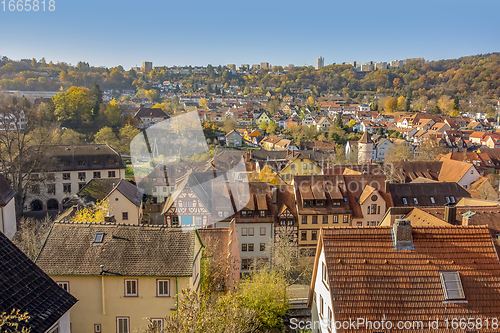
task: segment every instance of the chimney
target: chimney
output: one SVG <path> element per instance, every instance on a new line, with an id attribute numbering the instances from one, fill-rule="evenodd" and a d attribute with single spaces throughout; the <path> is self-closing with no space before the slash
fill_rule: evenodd
<path id="1" fill-rule="evenodd" d="M 271 186 L 272 196 L 271 195 L 272 199 L 272 204 L 277 204 L 277 187 L 275 186 Z"/>
<path id="2" fill-rule="evenodd" d="M 444 218 L 445 222 L 450 223 L 448 224 L 455 225 L 456 223 L 456 207 L 454 204 L 450 203 L 446 203 L 444 206 Z"/>
<path id="3" fill-rule="evenodd" d="M 407 219 L 397 219 L 393 225 L 392 230 L 393 245 L 396 250 L 413 249 L 412 230 L 411 221 Z"/>
<path id="4" fill-rule="evenodd" d="M 471 223 L 473 219 L 473 217 L 476 213 L 471 211 L 465 212 L 467 213 L 462 214 L 462 226 L 467 226 L 471 225 Z"/>

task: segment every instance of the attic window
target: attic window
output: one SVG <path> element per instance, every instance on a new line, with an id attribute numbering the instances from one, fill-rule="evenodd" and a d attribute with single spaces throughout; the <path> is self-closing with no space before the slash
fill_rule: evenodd
<path id="1" fill-rule="evenodd" d="M 413 198 L 414 204 L 418 204 L 418 202 L 417 198 Z"/>
<path id="2" fill-rule="evenodd" d="M 101 243 L 103 242 L 104 234 L 103 232 L 97 232 L 94 238 L 93 243 Z"/>
<path id="3" fill-rule="evenodd" d="M 439 273 L 445 300 L 465 300 L 465 296 L 462 285 L 460 277 L 458 271 L 441 271 Z"/>
<path id="4" fill-rule="evenodd" d="M 450 203 L 450 197 L 445 197 L 447 203 Z"/>
<path id="5" fill-rule="evenodd" d="M 431 196 L 430 199 L 431 203 L 434 204 L 435 204 L 435 200 L 434 197 Z"/>
<path id="6" fill-rule="evenodd" d="M 404 197 L 402 198 L 403 204 L 407 205 L 408 203 L 406 198 Z"/>
<path id="7" fill-rule="evenodd" d="M 451 203 L 455 203 L 455 198 L 452 196 L 450 196 Z"/>

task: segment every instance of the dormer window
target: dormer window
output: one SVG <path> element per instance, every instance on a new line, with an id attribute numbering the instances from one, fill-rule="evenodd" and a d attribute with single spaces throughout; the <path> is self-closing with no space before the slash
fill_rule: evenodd
<path id="1" fill-rule="evenodd" d="M 313 200 L 306 200 L 302 201 L 304 202 L 303 206 L 306 208 L 313 207 Z"/>
<path id="2" fill-rule="evenodd" d="M 452 300 L 465 300 L 465 295 L 463 289 L 462 283 L 458 271 L 441 271 L 439 273 L 443 291 L 445 301 Z"/>
<path id="3" fill-rule="evenodd" d="M 316 200 L 316 206 L 319 207 L 324 207 L 324 200 Z"/>
<path id="4" fill-rule="evenodd" d="M 95 235 L 93 242 L 94 243 L 103 243 L 104 233 L 102 232 L 97 232 Z"/>

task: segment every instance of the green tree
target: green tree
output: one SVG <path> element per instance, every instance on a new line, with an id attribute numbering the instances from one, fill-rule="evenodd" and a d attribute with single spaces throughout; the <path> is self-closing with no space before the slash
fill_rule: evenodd
<path id="1" fill-rule="evenodd" d="M 262 328 L 283 328 L 283 317 L 286 313 L 289 307 L 288 297 L 286 293 L 288 286 L 284 273 L 272 270 L 261 269 L 255 272 L 248 277 L 242 280 L 239 287 L 239 293 L 243 302 L 247 308 L 256 312 L 257 318 Z"/>
<path id="2" fill-rule="evenodd" d="M 407 92 L 406 100 L 405 111 L 407 112 L 411 111 L 411 105 L 412 93 L 411 89 L 408 89 L 408 94 Z"/>
<path id="3" fill-rule="evenodd" d="M 98 84 L 94 83 L 93 84 L 91 91 L 91 99 L 92 109 L 93 115 L 94 117 L 98 115 L 100 110 L 100 105 L 102 104 L 103 100 L 103 94 Z"/>
<path id="4" fill-rule="evenodd" d="M 96 143 L 103 144 L 107 144 L 112 147 L 116 149 L 119 147 L 119 143 L 118 139 L 116 135 L 110 127 L 104 127 L 101 129 L 95 134 L 94 139 Z"/>
<path id="5" fill-rule="evenodd" d="M 266 131 L 267 127 L 268 127 L 268 123 L 263 121 L 259 124 L 259 129 Z"/>
<path id="6" fill-rule="evenodd" d="M 52 97 L 52 101 L 54 106 L 54 115 L 58 121 L 62 123 L 62 125 L 66 127 L 77 128 L 84 124 L 90 125 L 92 123 L 93 111 L 91 101 L 91 94 L 89 89 L 80 87 L 72 87 L 66 92 L 57 94 Z"/>
<path id="7" fill-rule="evenodd" d="M 273 135 L 275 134 L 278 127 L 276 123 L 274 121 L 270 121 L 268 124 L 266 131 L 268 134 Z"/>
<path id="8" fill-rule="evenodd" d="M 131 149 L 130 145 L 132 141 L 140 132 L 140 130 L 135 128 L 131 125 L 129 124 L 125 124 L 119 131 L 119 151 L 125 154 L 130 154 Z"/>
<path id="9" fill-rule="evenodd" d="M 121 113 L 121 109 L 119 105 L 117 104 L 108 104 L 104 106 L 104 108 L 103 112 L 106 122 L 107 125 L 115 127 L 120 125 L 122 121 Z"/>
<path id="10" fill-rule="evenodd" d="M 434 112 L 432 113 L 439 114 L 441 113 L 441 108 L 436 104 L 436 106 L 435 104 L 432 110 Z"/>

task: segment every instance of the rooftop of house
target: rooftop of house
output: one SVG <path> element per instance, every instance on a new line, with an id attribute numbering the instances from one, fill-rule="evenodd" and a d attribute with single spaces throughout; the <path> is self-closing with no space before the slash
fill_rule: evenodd
<path id="1" fill-rule="evenodd" d="M 333 300 L 334 320 L 342 322 L 351 318 L 365 318 L 370 320 L 403 321 L 409 320 L 426 322 L 431 319 L 448 317 L 452 314 L 457 317 L 463 317 L 473 313 L 477 316 L 486 317 L 495 317 L 500 307 L 500 265 L 487 227 L 483 226 L 411 227 L 411 246 L 400 248 L 394 236 L 396 232 L 392 227 L 356 227 L 323 229 L 317 251 L 324 249 L 330 292 Z M 456 272 L 451 274 L 460 279 L 454 285 L 461 287 L 462 292 L 454 292 L 449 283 L 444 283 L 449 275 L 445 272 Z M 450 328 L 446 329 L 444 321 L 440 321 L 440 332 L 453 332 Z M 314 272 L 321 270 L 316 261 Z M 311 304 L 312 291 L 308 300 Z M 365 332 L 371 331 L 364 328 L 360 329 Z M 315 290 L 313 282 L 310 290 Z"/>
<path id="2" fill-rule="evenodd" d="M 452 182 L 459 182 L 471 168 L 474 168 L 474 165 L 470 163 L 444 158 L 441 158 L 441 162 L 443 162 L 438 178 L 439 181 Z"/>
<path id="3" fill-rule="evenodd" d="M 453 202 L 457 202 L 464 197 L 469 198 L 472 196 L 462 187 L 454 182 L 436 182 L 424 183 L 413 182 L 407 184 L 395 183 L 387 185 L 387 192 L 391 194 L 393 201 L 396 206 L 442 206 L 447 203 Z"/>
<path id="4" fill-rule="evenodd" d="M 162 226 L 141 226 L 105 223 L 54 223 L 36 261 L 37 265 L 45 271 L 48 275 L 97 276 L 101 275 L 101 265 L 104 265 L 102 275 L 111 276 L 146 276 L 169 277 L 186 277 L 192 275 L 193 262 L 195 255 L 195 237 L 199 237 L 198 231 L 183 231 L 179 229 Z"/>
<path id="5" fill-rule="evenodd" d="M 61 288 L 39 267 L 32 261 L 4 235 L 0 233 L 0 273 L 1 288 L 0 289 L 0 312 L 5 312 L 9 313 L 14 309 L 18 309 L 23 313 L 27 311 L 30 317 L 26 325 L 34 333 L 44 333 L 54 324 L 77 302 L 76 298 Z"/>
<path id="6" fill-rule="evenodd" d="M 161 109 L 159 108 L 140 108 L 134 116 L 134 117 L 139 118 L 149 117 L 153 118 L 164 118 L 166 119 L 170 117 Z"/>

